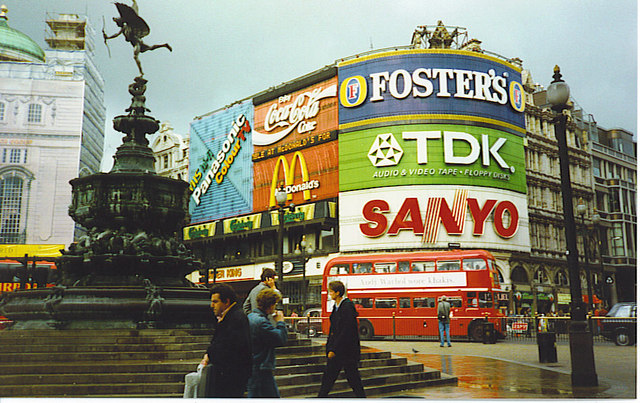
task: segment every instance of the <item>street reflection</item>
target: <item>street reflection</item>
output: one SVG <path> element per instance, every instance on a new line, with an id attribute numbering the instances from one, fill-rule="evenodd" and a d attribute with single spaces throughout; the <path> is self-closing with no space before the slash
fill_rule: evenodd
<path id="1" fill-rule="evenodd" d="M 505 398 L 567 398 L 625 397 L 620 395 L 620 390 L 611 391 L 607 381 L 601 380 L 600 386 L 593 388 L 571 388 L 571 374 L 491 358 L 442 354 L 396 354 L 405 357 L 411 361 L 422 363 L 426 367 L 435 369 L 458 378 L 458 386 L 449 386 L 431 387 L 412 391 L 412 396 L 419 396 L 431 399 Z M 635 397 L 634 391 L 626 391 L 627 397 Z"/>

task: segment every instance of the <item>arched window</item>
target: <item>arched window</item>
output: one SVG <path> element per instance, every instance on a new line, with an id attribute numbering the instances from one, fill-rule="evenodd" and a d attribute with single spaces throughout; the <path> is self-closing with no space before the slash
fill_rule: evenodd
<path id="1" fill-rule="evenodd" d="M 534 279 L 535 282 L 541 284 L 548 284 L 549 282 L 548 278 L 544 269 L 540 269 L 536 271 L 536 273 Z"/>
<path id="2" fill-rule="evenodd" d="M 27 211 L 30 184 L 34 177 L 30 171 L 19 166 L 9 166 L 0 169 L 0 243 L 5 244 L 10 244 L 15 243 L 22 244 L 26 242 L 26 233 Z"/>
<path id="3" fill-rule="evenodd" d="M 23 215 L 23 191 L 24 183 L 23 179 L 17 176 L 10 176 L 0 179 L 0 243 L 23 243 L 25 242 L 21 229 L 21 223 Z"/>
<path id="4" fill-rule="evenodd" d="M 563 286 L 568 286 L 568 278 L 564 271 L 560 270 L 555 274 L 555 276 L 554 281 L 556 285 Z"/>
<path id="5" fill-rule="evenodd" d="M 528 284 L 529 282 L 527 274 L 524 268 L 520 266 L 514 268 L 511 273 L 511 279 L 512 283 Z"/>

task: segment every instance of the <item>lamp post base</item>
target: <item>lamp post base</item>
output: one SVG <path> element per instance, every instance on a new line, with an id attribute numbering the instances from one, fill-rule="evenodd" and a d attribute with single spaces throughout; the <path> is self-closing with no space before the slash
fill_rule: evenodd
<path id="1" fill-rule="evenodd" d="M 572 386 L 587 387 L 598 386 L 598 379 L 595 367 L 593 348 L 593 338 L 591 332 L 588 331 L 587 321 L 571 321 L 569 327 L 569 334 L 570 350 L 572 369 L 571 377 L 572 381 Z"/>

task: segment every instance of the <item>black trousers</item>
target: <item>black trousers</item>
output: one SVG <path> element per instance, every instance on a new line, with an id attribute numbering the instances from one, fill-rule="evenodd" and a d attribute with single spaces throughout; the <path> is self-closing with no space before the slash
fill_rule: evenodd
<path id="1" fill-rule="evenodd" d="M 354 359 L 350 359 L 342 360 L 338 358 L 334 358 L 332 359 L 328 359 L 326 367 L 322 377 L 322 381 L 318 397 L 327 397 L 337 378 L 340 372 L 343 368 L 349 385 L 353 390 L 356 397 L 365 398 L 365 394 L 358 368 L 358 360 Z"/>

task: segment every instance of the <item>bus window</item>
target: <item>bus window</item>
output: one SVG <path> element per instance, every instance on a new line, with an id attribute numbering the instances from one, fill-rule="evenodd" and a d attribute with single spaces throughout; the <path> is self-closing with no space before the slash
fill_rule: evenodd
<path id="1" fill-rule="evenodd" d="M 399 304 L 400 308 L 409 308 L 411 307 L 410 302 L 410 298 L 402 297 L 403 298 L 399 298 Z"/>
<path id="2" fill-rule="evenodd" d="M 373 303 L 371 298 L 355 298 L 351 299 L 354 304 L 354 305 L 358 305 L 362 307 L 363 308 L 371 308 L 373 307 Z"/>
<path id="3" fill-rule="evenodd" d="M 479 306 L 482 308 L 492 308 L 493 306 L 492 293 L 490 292 L 480 292 L 479 295 Z"/>
<path id="4" fill-rule="evenodd" d="M 447 301 L 450 303 L 451 307 L 455 307 L 458 308 L 462 307 L 462 299 L 459 297 L 447 297 Z"/>
<path id="5" fill-rule="evenodd" d="M 435 308 L 435 298 L 433 297 L 429 297 L 425 298 L 419 297 L 421 298 L 414 298 L 413 300 L 414 308 Z"/>
<path id="6" fill-rule="evenodd" d="M 375 307 L 378 308 L 396 308 L 397 306 L 397 300 L 394 298 L 377 298 L 375 301 Z"/>
<path id="7" fill-rule="evenodd" d="M 438 261 L 437 264 L 437 271 L 455 271 L 460 270 L 460 266 L 461 264 L 460 260 L 449 260 L 447 261 Z"/>
<path id="8" fill-rule="evenodd" d="M 466 270 L 483 270 L 487 269 L 487 267 L 486 262 L 482 259 L 464 259 L 463 262 L 463 269 Z"/>
<path id="9" fill-rule="evenodd" d="M 395 273 L 396 271 L 396 263 L 375 263 L 375 272 L 378 273 Z"/>
<path id="10" fill-rule="evenodd" d="M 428 272 L 435 271 L 435 262 L 431 261 L 424 261 L 422 262 L 413 262 L 412 265 L 412 271 L 415 272 Z"/>
<path id="11" fill-rule="evenodd" d="M 331 267 L 329 273 L 330 275 L 334 275 L 349 274 L 349 264 L 338 264 Z"/>
<path id="12" fill-rule="evenodd" d="M 400 262 L 399 263 L 399 272 L 409 272 L 411 267 L 409 262 L 407 261 L 402 261 Z"/>
<path id="13" fill-rule="evenodd" d="M 368 273 L 372 273 L 372 263 L 353 263 L 353 273 L 355 274 Z"/>
<path id="14" fill-rule="evenodd" d="M 477 293 L 475 292 L 467 292 L 467 307 L 478 307 L 478 302 Z"/>

